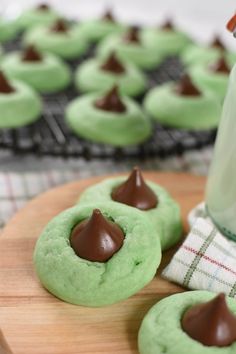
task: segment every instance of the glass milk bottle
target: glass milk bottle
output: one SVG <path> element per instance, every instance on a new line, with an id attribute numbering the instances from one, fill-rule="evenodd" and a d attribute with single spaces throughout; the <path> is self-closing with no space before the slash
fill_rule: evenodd
<path id="1" fill-rule="evenodd" d="M 228 89 L 223 108 L 221 120 L 218 131 L 215 147 L 213 159 L 208 179 L 206 191 L 206 203 L 208 212 L 214 222 L 221 231 L 227 236 L 236 241 L 236 64 L 232 70 L 230 76 Z"/>

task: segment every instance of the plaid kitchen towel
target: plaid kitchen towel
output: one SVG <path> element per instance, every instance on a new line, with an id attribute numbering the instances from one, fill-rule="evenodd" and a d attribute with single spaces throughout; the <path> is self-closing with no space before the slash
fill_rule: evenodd
<path id="1" fill-rule="evenodd" d="M 202 202 L 189 212 L 188 217 L 188 222 L 190 227 L 192 228 L 197 220 L 199 218 L 203 218 L 211 223 L 211 220 L 206 210 L 205 206 L 205 202 Z"/>
<path id="2" fill-rule="evenodd" d="M 198 218 L 194 224 L 188 236 L 174 256 L 169 264 L 163 271 L 162 276 L 169 280 L 191 289 L 206 290 L 216 292 L 223 292 L 232 297 L 236 297 L 236 243 L 224 237 L 207 217 L 203 216 Z M 198 216 L 201 208 L 203 210 L 203 204 L 201 207 L 197 207 L 195 211 Z"/>
<path id="3" fill-rule="evenodd" d="M 0 228 L 4 226 L 4 225 L 9 219 L 12 216 L 28 201 L 44 191 L 51 188 L 78 178 L 81 177 L 79 172 L 67 171 L 56 171 L 52 170 L 50 171 L 45 171 L 34 173 L 22 173 L 20 174 L 12 172 L 8 172 L 0 173 Z"/>

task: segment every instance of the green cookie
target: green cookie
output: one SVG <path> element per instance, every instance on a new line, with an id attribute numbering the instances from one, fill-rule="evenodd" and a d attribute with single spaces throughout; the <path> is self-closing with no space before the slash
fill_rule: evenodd
<path id="1" fill-rule="evenodd" d="M 9 78 L 13 79 L 17 79 L 25 82 L 34 88 L 38 91 L 44 93 L 48 93 L 60 91 L 69 85 L 71 78 L 70 70 L 68 66 L 59 58 L 53 55 L 48 54 L 44 54 L 42 61 L 25 61 L 21 60 L 21 53 L 17 52 L 5 56 L 2 63 L 2 67 Z"/>
<path id="2" fill-rule="evenodd" d="M 102 61 L 97 59 L 92 59 L 87 61 L 83 64 L 79 66 L 76 72 L 75 77 L 75 83 L 78 89 L 83 92 L 106 91 L 110 89 L 115 85 L 118 85 L 120 90 L 121 94 L 129 96 L 136 96 L 142 94 L 145 90 L 147 86 L 147 82 L 146 78 L 142 72 L 132 64 L 124 64 L 125 72 L 120 74 L 112 73 L 114 72 L 105 71 L 101 69 Z"/>
<path id="3" fill-rule="evenodd" d="M 179 55 L 186 48 L 192 43 L 192 40 L 184 33 L 180 31 L 174 30 L 165 30 L 153 28 L 144 29 L 142 34 L 144 42 L 151 47 L 155 49 L 160 56 L 164 59 L 169 56 Z"/>
<path id="4" fill-rule="evenodd" d="M 208 90 L 214 94 L 219 98 L 222 103 L 224 99 L 227 91 L 227 90 L 229 78 L 229 74 L 222 73 L 218 72 L 214 72 L 210 70 L 206 64 L 200 65 L 201 64 L 193 66 L 189 70 L 189 71 L 194 81 L 198 86 L 200 88 L 205 91 Z"/>
<path id="5" fill-rule="evenodd" d="M 127 110 L 121 113 L 112 112 L 99 109 L 94 106 L 94 102 L 102 96 L 99 94 L 87 94 L 72 101 L 68 106 L 66 110 L 66 121 L 74 133 L 86 139 L 96 142 L 103 143 L 115 146 L 126 146 L 141 143 L 149 137 L 151 133 L 151 123 L 136 102 L 127 97 L 122 97 L 122 100 L 126 106 Z"/>
<path id="6" fill-rule="evenodd" d="M 186 310 L 190 307 L 210 300 L 216 296 L 216 294 L 206 291 L 192 291 L 170 296 L 162 300 L 151 308 L 143 320 L 139 333 L 138 340 L 139 350 L 140 354 L 223 354 L 234 354 L 236 351 L 236 341 L 231 346 L 225 347 L 206 346 L 188 336 L 188 334 L 183 331 L 181 325 L 181 319 Z M 236 314 L 236 304 L 235 300 L 231 298 L 227 298 L 227 302 L 229 307 L 234 314 Z"/>
<path id="7" fill-rule="evenodd" d="M 85 22 L 83 22 L 78 25 L 85 36 L 92 42 L 97 42 L 103 39 L 107 36 L 113 34 L 119 34 L 124 32 L 125 28 L 125 26 L 119 23 L 107 20 L 102 19 L 99 19 L 95 20 L 89 20 Z"/>
<path id="8" fill-rule="evenodd" d="M 46 227 L 37 242 L 34 254 L 34 263 L 37 274 L 44 287 L 48 289 L 52 294 L 65 301 L 73 304 L 96 307 L 112 304 L 125 299 L 137 292 L 150 282 L 154 276 L 161 259 L 161 252 L 159 238 L 153 228 L 146 216 L 138 210 L 113 203 L 98 203 L 94 202 L 91 204 L 81 204 L 65 211 L 54 218 Z M 77 256 L 70 245 L 69 240 L 71 232 L 75 225 L 90 217 L 94 208 L 100 209 L 104 216 L 109 218 L 121 227 L 125 235 L 125 239 L 123 245 L 120 250 L 116 253 L 105 263 L 95 262 L 88 261 Z"/>
<path id="9" fill-rule="evenodd" d="M 202 64 L 202 65 L 206 64 L 206 65 L 212 62 L 215 62 L 222 57 L 222 54 L 224 54 L 230 64 L 230 67 L 234 65 L 236 61 L 236 53 L 230 52 L 222 52 L 222 50 L 218 48 L 210 47 L 205 47 L 198 45 L 192 45 L 188 47 L 187 47 L 185 51 L 182 53 L 181 58 L 182 61 L 185 65 L 190 66 Z"/>
<path id="10" fill-rule="evenodd" d="M 8 41 L 12 39 L 17 35 L 18 29 L 16 22 L 10 21 L 8 21 L 2 18 L 0 18 L 0 42 L 3 42 Z"/>
<path id="11" fill-rule="evenodd" d="M 54 10 L 53 9 L 49 9 L 45 10 L 37 8 L 32 8 L 23 12 L 20 16 L 17 21 L 18 27 L 24 30 L 27 30 L 32 28 L 36 26 L 47 26 L 51 24 L 56 20 L 60 17 L 59 16 L 58 13 Z"/>
<path id="12" fill-rule="evenodd" d="M 141 39 L 141 44 L 133 43 L 129 43 L 124 41 L 122 36 L 116 36 L 112 35 L 104 39 L 98 46 L 97 51 L 98 57 L 105 59 L 113 52 L 115 51 L 117 57 L 124 61 L 128 61 L 134 64 L 143 69 L 151 69 L 159 65 L 162 60 L 162 58 L 156 50 L 151 46 Z"/>
<path id="13" fill-rule="evenodd" d="M 0 44 L 0 63 L 2 63 L 2 60 L 4 56 L 4 52 L 2 47 Z"/>
<path id="14" fill-rule="evenodd" d="M 15 92 L 7 94 L 0 93 L 0 113 L 1 111 L 0 120 L 0 128 L 14 128 L 26 125 L 35 121 L 39 118 L 42 110 L 42 106 L 41 101 L 39 97 L 33 89 L 21 82 L 14 81 L 10 84 L 15 88 Z"/>
<path id="15" fill-rule="evenodd" d="M 182 96 L 175 93 L 175 83 L 167 83 L 155 88 L 150 91 L 145 98 L 144 105 L 146 110 L 154 120 L 158 121 L 164 125 L 171 126 L 179 128 L 197 130 L 216 128 L 219 122 L 221 114 L 221 103 L 215 95 L 208 91 L 203 91 L 201 96 Z"/>
<path id="16" fill-rule="evenodd" d="M 160 236 L 162 250 L 166 250 L 178 242 L 180 239 L 182 231 L 182 225 L 181 220 L 180 209 L 178 205 L 171 197 L 167 192 L 167 191 L 155 183 L 149 181 L 145 181 L 148 185 L 156 195 L 158 199 L 158 205 L 156 208 L 146 211 L 140 211 L 144 214 L 151 220 Z M 113 189 L 123 183 L 126 179 L 126 177 L 120 177 L 116 178 L 107 179 L 102 182 L 88 188 L 84 191 L 80 197 L 79 202 L 86 203 L 94 201 L 94 200 L 103 202 L 107 202 L 112 201 L 111 194 Z M 163 232 L 159 233 L 160 225 L 160 221 L 162 224 Z M 119 205 L 123 205 L 114 201 L 112 202 Z M 132 209 L 138 210 L 134 208 Z"/>
<path id="17" fill-rule="evenodd" d="M 55 32 L 51 31 L 50 27 L 38 26 L 28 31 L 25 35 L 23 39 L 25 45 L 33 45 L 39 49 L 39 50 L 49 52 L 59 56 L 66 59 L 72 59 L 77 58 L 84 54 L 88 50 L 88 45 L 87 41 L 82 33 L 78 28 L 78 26 L 74 25 L 66 32 Z"/>

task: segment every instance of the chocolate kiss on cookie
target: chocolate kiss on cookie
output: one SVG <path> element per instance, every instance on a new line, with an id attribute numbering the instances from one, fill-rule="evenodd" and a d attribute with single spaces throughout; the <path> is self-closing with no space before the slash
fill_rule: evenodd
<path id="1" fill-rule="evenodd" d="M 37 8 L 37 9 L 45 11 L 48 11 L 50 9 L 49 5 L 45 3 L 42 3 L 38 5 Z"/>
<path id="2" fill-rule="evenodd" d="M 127 42 L 140 44 L 141 42 L 140 43 L 139 31 L 139 27 L 135 26 L 131 26 L 124 38 L 125 41 Z"/>
<path id="3" fill-rule="evenodd" d="M 100 68 L 105 71 L 111 72 L 117 74 L 121 74 L 125 72 L 125 68 L 124 67 L 121 63 L 116 56 L 114 52 L 112 52 L 105 62 L 106 63 L 102 64 Z"/>
<path id="4" fill-rule="evenodd" d="M 192 307 L 186 311 L 182 319 L 182 327 L 185 332 L 192 338 L 206 346 L 213 346 L 222 347 L 231 345 L 236 339 L 236 316 L 230 312 L 227 305 L 224 294 L 220 294 L 209 302 L 198 305 Z"/>
<path id="5" fill-rule="evenodd" d="M 124 112 L 126 111 L 126 107 L 121 100 L 118 93 L 118 87 L 116 86 L 114 86 L 105 96 L 95 102 L 95 107 L 99 109 L 111 112 L 120 113 Z"/>
<path id="6" fill-rule="evenodd" d="M 15 90 L 10 84 L 6 78 L 2 71 L 0 71 L 0 94 L 9 94 L 15 92 Z"/>
<path id="7" fill-rule="evenodd" d="M 110 22 L 115 22 L 115 20 L 111 10 L 107 10 L 103 16 L 102 19 Z"/>
<path id="8" fill-rule="evenodd" d="M 201 94 L 201 93 L 193 83 L 189 75 L 184 75 L 180 81 L 178 83 L 175 89 L 175 91 L 178 95 L 185 96 L 200 96 Z"/>
<path id="9" fill-rule="evenodd" d="M 29 45 L 24 51 L 22 54 L 22 61 L 33 62 L 35 62 L 42 61 L 42 57 L 40 53 L 38 51 L 35 46 L 31 45 Z"/>
<path id="10" fill-rule="evenodd" d="M 68 27 L 63 19 L 58 19 L 53 25 L 52 24 L 51 31 L 60 33 L 64 33 L 68 32 Z"/>
<path id="11" fill-rule="evenodd" d="M 223 58 L 225 57 L 221 57 L 217 62 L 209 67 L 211 71 L 218 73 L 228 74 L 230 73 L 230 69 L 225 59 Z"/>
<path id="12" fill-rule="evenodd" d="M 99 209 L 95 209 L 90 219 L 84 221 L 76 226 L 73 231 L 70 238 L 71 246 L 74 250 L 77 255 L 82 258 L 90 261 L 99 262 L 106 262 L 122 247 L 124 239 L 124 234 L 120 227 L 103 216 L 103 215 Z"/>
<path id="13" fill-rule="evenodd" d="M 113 200 L 118 202 L 132 206 L 142 210 L 149 210 L 156 207 L 158 202 L 157 198 L 155 194 L 152 190 L 145 182 L 141 172 L 139 168 L 135 167 L 130 175 L 126 181 L 122 184 L 114 189 L 111 196 Z"/>
<path id="14" fill-rule="evenodd" d="M 168 31 L 170 31 L 174 30 L 174 26 L 172 21 L 169 19 L 161 26 L 161 29 Z"/>
<path id="15" fill-rule="evenodd" d="M 225 49 L 225 47 L 223 43 L 219 37 L 217 36 L 215 36 L 215 37 L 211 43 L 211 45 L 209 45 L 213 48 L 216 48 L 224 51 Z"/>

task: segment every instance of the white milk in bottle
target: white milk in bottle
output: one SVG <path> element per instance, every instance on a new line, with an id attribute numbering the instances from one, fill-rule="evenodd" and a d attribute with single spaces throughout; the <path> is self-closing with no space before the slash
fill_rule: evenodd
<path id="1" fill-rule="evenodd" d="M 230 77 L 228 91 L 225 100 L 217 137 L 215 147 L 214 154 L 206 189 L 206 200 L 208 211 L 213 220 L 220 229 L 229 236 L 236 239 L 236 64 L 231 72 Z"/>

